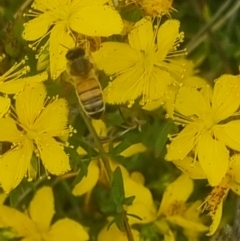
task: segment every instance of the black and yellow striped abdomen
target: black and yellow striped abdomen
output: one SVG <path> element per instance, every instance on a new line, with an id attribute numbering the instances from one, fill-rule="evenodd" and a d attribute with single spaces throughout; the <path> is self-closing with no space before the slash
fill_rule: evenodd
<path id="1" fill-rule="evenodd" d="M 99 82 L 96 78 L 92 76 L 91 78 L 86 79 L 79 81 L 78 82 L 76 78 L 75 81 L 75 86 L 79 101 L 87 115 L 92 118 L 95 119 L 99 119 L 102 115 L 105 110 L 105 105 L 103 100 L 102 89 Z"/>

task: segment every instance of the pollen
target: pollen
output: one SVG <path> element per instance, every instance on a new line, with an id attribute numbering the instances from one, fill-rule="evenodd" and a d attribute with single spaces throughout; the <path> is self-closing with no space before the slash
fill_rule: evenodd
<path id="1" fill-rule="evenodd" d="M 159 16 L 165 15 L 170 16 L 170 12 L 174 9 L 170 6 L 172 6 L 172 0 L 141 0 L 139 3 L 146 13 L 147 14 L 154 17 Z"/>
<path id="2" fill-rule="evenodd" d="M 219 206 L 226 196 L 230 188 L 229 185 L 231 180 L 230 176 L 227 175 L 227 176 L 223 178 L 222 182 L 217 186 L 215 186 L 210 194 L 205 200 L 203 204 L 203 210 L 209 211 L 209 215 L 212 217 L 214 217 Z"/>

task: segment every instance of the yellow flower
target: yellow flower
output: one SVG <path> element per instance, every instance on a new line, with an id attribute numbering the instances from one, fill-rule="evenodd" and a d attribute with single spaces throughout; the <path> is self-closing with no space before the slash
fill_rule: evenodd
<path id="1" fill-rule="evenodd" d="M 229 175 L 226 175 L 222 180 L 220 184 L 219 185 L 214 187 L 210 194 L 205 200 L 203 204 L 203 208 L 202 209 L 207 211 L 209 216 L 212 218 L 212 223 L 209 228 L 209 231 L 207 235 L 211 235 L 214 234 L 217 229 L 219 225 L 221 220 L 222 214 L 223 201 L 224 201 L 230 189 L 230 184 L 231 180 Z"/>
<path id="2" fill-rule="evenodd" d="M 133 144 L 129 147 L 120 153 L 120 155 L 126 158 L 130 157 L 138 153 L 142 153 L 146 151 L 147 150 L 146 146 L 141 143 L 135 143 L 137 144 Z"/>
<path id="3" fill-rule="evenodd" d="M 124 241 L 128 240 L 126 233 L 123 232 L 119 230 L 115 224 L 110 225 L 112 226 L 106 225 L 99 233 L 97 239 L 97 241 Z M 132 234 L 133 236 L 133 240 L 136 241 L 140 241 L 140 235 L 138 231 L 133 229 L 131 229 Z"/>
<path id="4" fill-rule="evenodd" d="M 50 34 L 49 42 L 50 62 L 50 72 L 53 79 L 56 79 L 65 69 L 65 55 L 68 48 L 72 48 L 75 44 L 75 40 L 73 31 L 79 33 L 90 36 L 109 36 L 113 34 L 119 34 L 122 30 L 122 21 L 120 16 L 116 10 L 105 4 L 108 0 L 90 0 L 86 1 L 82 0 L 59 0 L 50 2 L 46 0 L 35 0 L 32 6 L 32 9 L 28 15 L 35 17 L 24 25 L 23 38 L 29 41 L 33 41 L 38 40 L 36 45 L 46 36 Z"/>
<path id="5" fill-rule="evenodd" d="M 146 13 L 147 14 L 154 17 L 165 15 L 171 16 L 170 15 L 170 11 L 173 10 L 172 5 L 173 0 L 138 0 L 139 3 L 143 9 Z"/>
<path id="6" fill-rule="evenodd" d="M 198 201 L 190 205 L 186 203 L 187 200 L 193 191 L 193 181 L 185 174 L 180 175 L 175 181 L 168 186 L 163 195 L 162 201 L 158 211 L 158 216 L 167 221 L 171 223 L 179 226 L 183 228 L 184 232 L 187 237 L 197 237 L 201 233 L 208 231 L 208 227 L 204 225 L 199 217 L 200 211 L 197 211 L 199 206 L 200 206 L 200 202 Z M 159 219 L 156 223 L 158 227 Z"/>
<path id="7" fill-rule="evenodd" d="M 88 170 L 87 175 L 83 177 L 81 181 L 75 185 L 72 191 L 73 195 L 78 196 L 80 196 L 86 193 L 91 191 L 95 186 L 97 183 L 99 178 L 100 172 L 98 164 L 96 160 L 93 161 L 92 160 L 88 166 Z"/>
<path id="8" fill-rule="evenodd" d="M 134 100 L 141 96 L 142 98 L 142 104 L 161 98 L 168 89 L 168 86 L 176 82 L 170 73 L 174 72 L 180 75 L 181 70 L 181 66 L 177 66 L 172 62 L 172 58 L 176 52 L 179 43 L 183 41 L 183 32 L 179 33 L 179 21 L 175 20 L 168 20 L 158 29 L 152 26 L 152 22 L 146 18 L 144 18 L 135 24 L 135 26 L 132 31 L 128 34 L 128 40 L 129 44 L 116 42 L 104 42 L 99 50 L 93 54 L 94 59 L 98 68 L 103 69 L 106 73 L 115 77 L 114 81 L 110 83 L 104 91 L 104 97 L 107 102 L 111 104 L 129 103 L 133 104 Z M 182 51 L 177 51 L 180 56 Z"/>
<path id="9" fill-rule="evenodd" d="M 101 171 L 100 170 L 99 164 L 97 160 L 92 160 L 89 165 L 88 167 L 88 171 L 87 175 L 83 177 L 81 181 L 74 186 L 72 193 L 77 196 L 79 196 L 91 191 L 95 186 L 99 180 Z M 136 143 L 127 148 L 119 154 L 124 157 L 129 157 L 135 154 L 140 153 L 146 151 L 146 147 L 141 143 Z M 106 138 L 108 138 L 107 129 L 106 124 L 101 120 L 92 120 L 92 123 L 99 137 L 104 140 Z M 123 166 L 119 165 L 118 165 L 111 160 L 110 161 L 110 165 L 114 171 L 117 166 L 120 166 L 123 176 L 129 176 L 128 172 L 127 171 Z M 84 156 L 88 155 L 88 154 L 82 147 L 78 147 L 77 151 L 79 155 Z M 109 149 L 109 143 L 107 142 L 104 146 L 105 151 L 108 153 Z M 119 143 L 113 143 L 114 147 Z"/>
<path id="10" fill-rule="evenodd" d="M 54 198 L 52 190 L 50 187 L 44 187 L 39 190 L 36 193 L 30 204 L 28 211 L 29 215 L 26 213 L 22 213 L 16 209 L 12 208 L 2 205 L 0 205 L 0 227 L 10 227 L 12 231 L 17 235 L 15 236 L 22 239 L 20 240 L 37 241 L 67 241 L 87 241 L 89 237 L 88 233 L 84 229 L 82 225 L 70 219 L 66 218 L 57 221 L 52 224 L 51 225 L 51 221 L 55 212 L 54 207 Z"/>
<path id="11" fill-rule="evenodd" d="M 78 196 L 80 196 L 88 192 L 92 192 L 91 191 L 95 186 L 99 180 L 100 176 L 100 168 L 97 161 L 96 160 L 92 160 L 89 165 L 87 175 L 83 177 L 81 181 L 75 185 L 72 191 L 73 195 Z M 123 166 L 119 165 L 112 161 L 110 161 L 110 164 L 111 168 L 113 171 L 119 166 L 121 169 L 123 177 L 127 176 L 129 175 L 127 171 Z"/>
<path id="12" fill-rule="evenodd" d="M 137 180 L 142 179 L 144 177 L 139 178 L 140 173 L 134 173 L 134 179 L 130 176 L 126 169 L 122 166 L 113 162 L 110 162 L 113 171 L 117 168 L 115 167 L 120 167 L 122 172 L 125 193 L 125 197 L 136 196 L 132 204 L 126 207 L 126 211 L 130 214 L 134 214 L 140 217 L 142 220 L 132 217 L 128 217 L 130 224 L 141 223 L 147 223 L 155 220 L 156 216 L 156 211 L 155 207 L 151 193 L 143 184 L 136 181 L 136 175 L 138 175 Z M 91 161 L 88 167 L 88 171 L 87 176 L 83 177 L 83 178 L 79 183 L 75 185 L 72 192 L 74 195 L 79 196 L 91 191 L 94 187 L 99 179 L 100 171 L 96 161 Z"/>
<path id="13" fill-rule="evenodd" d="M 15 109 L 15 113 L 12 114 L 13 118 L 9 117 L 0 119 L 0 141 L 13 143 L 13 144 L 10 150 L 0 157 L 0 183 L 5 192 L 9 192 L 19 184 L 25 175 L 27 175 L 30 181 L 33 177 L 31 173 L 31 158 L 34 151 L 36 156 L 41 159 L 44 166 L 49 173 L 56 175 L 60 175 L 70 170 L 68 155 L 63 151 L 63 144 L 53 138 L 63 136 L 71 131 L 67 128 L 68 110 L 66 100 L 56 98 L 52 100 L 46 99 L 46 91 L 44 85 L 41 83 L 30 83 L 16 96 Z"/>
<path id="14" fill-rule="evenodd" d="M 206 176 L 204 172 L 201 167 L 200 163 L 197 161 L 193 161 L 195 160 L 191 157 L 187 156 L 182 160 L 173 160 L 172 163 L 184 173 L 190 177 L 190 178 L 195 179 L 206 179 Z"/>
<path id="15" fill-rule="evenodd" d="M 205 200 L 203 204 L 203 210 L 209 211 L 208 212 L 208 213 L 212 220 L 212 223 L 210 227 L 208 235 L 213 235 L 217 229 L 220 223 L 222 215 L 222 211 L 223 203 L 226 198 L 229 191 L 230 190 L 231 190 L 240 196 L 240 179 L 239 175 L 240 171 L 240 154 L 235 154 L 237 155 L 232 156 L 230 160 L 229 169 L 226 175 L 222 180 L 219 185 L 214 187 L 211 192 L 210 194 Z"/>
<path id="16" fill-rule="evenodd" d="M 4 193 L 0 193 L 0 204 L 3 204 L 8 196 Z"/>
<path id="17" fill-rule="evenodd" d="M 182 87 L 179 92 L 176 98 L 175 111 L 174 118 L 177 123 L 183 124 L 184 128 L 172 141 L 168 148 L 166 158 L 168 160 L 183 160 L 191 151 L 195 151 L 199 162 L 208 180 L 210 185 L 218 185 L 227 172 L 229 165 L 229 155 L 227 147 L 240 152 L 240 135 L 237 134 L 240 132 L 240 120 L 231 120 L 230 117 L 238 114 L 236 112 L 239 106 L 239 99 L 240 85 L 239 76 L 223 75 L 216 82 L 212 92 L 210 88 L 203 88 L 203 91 L 201 92 L 194 88 Z"/>
<path id="18" fill-rule="evenodd" d="M 26 83 L 35 82 L 41 82 L 47 79 L 48 77 L 47 71 L 33 76 L 27 77 L 21 77 L 23 76 L 29 72 L 30 70 L 29 66 L 22 66 L 26 63 L 25 59 L 20 62 L 21 63 L 16 63 L 7 71 L 2 75 L 0 77 L 0 92 L 7 94 L 14 94 L 20 92 L 24 87 Z"/>
<path id="19" fill-rule="evenodd" d="M 151 222 L 155 220 L 157 216 L 156 215 L 157 211 L 154 203 L 152 195 L 149 189 L 144 186 L 144 183 L 136 181 L 136 178 L 134 179 L 130 175 L 129 177 L 125 176 L 123 178 L 125 197 L 135 196 L 133 203 L 125 208 L 128 214 L 133 214 L 141 218 L 141 220 L 138 219 L 134 217 L 128 216 L 129 223 L 130 225 L 140 223 L 147 223 Z M 135 173 L 134 171 L 134 176 L 136 177 L 136 171 Z M 142 175 L 139 172 L 138 175 Z"/>
<path id="20" fill-rule="evenodd" d="M 158 108 L 163 105 L 163 106 L 166 110 L 168 115 L 168 117 L 173 118 L 174 108 L 174 103 L 180 86 L 196 87 L 196 88 L 200 89 L 207 86 L 207 81 L 202 78 L 196 75 L 196 71 L 197 72 L 194 68 L 195 67 L 192 61 L 185 59 L 179 59 L 179 65 L 180 63 L 184 65 L 184 74 L 185 75 L 181 76 L 174 75 L 175 80 L 178 81 L 179 85 L 173 85 L 169 86 L 169 91 L 160 99 L 149 103 L 144 106 L 143 107 L 144 110 L 152 111 L 157 109 Z"/>
<path id="21" fill-rule="evenodd" d="M 160 207 L 159 208 L 158 212 L 158 216 L 162 216 L 167 217 L 174 215 L 179 212 L 193 191 L 193 182 L 187 175 L 183 174 L 180 176 L 173 182 L 168 186 L 164 192 Z"/>
<path id="22" fill-rule="evenodd" d="M 5 98 L 1 96 L 0 97 L 0 118 L 2 118 L 7 112 L 10 106 L 11 102 L 11 101 L 10 99 L 5 97 Z"/>

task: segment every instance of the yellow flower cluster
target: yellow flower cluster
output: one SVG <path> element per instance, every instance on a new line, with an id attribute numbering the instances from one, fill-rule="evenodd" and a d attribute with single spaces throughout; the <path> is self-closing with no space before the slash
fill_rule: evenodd
<path id="1" fill-rule="evenodd" d="M 107 223 L 94 238 L 99 241 L 114 240 L 142 240 L 144 235 L 136 227 L 152 224 L 157 233 L 166 240 L 177 241 L 174 226 L 181 227 L 188 240 L 198 240 L 201 233 L 214 234 L 221 220 L 223 204 L 230 190 L 240 196 L 240 121 L 239 117 L 240 97 L 240 76 L 224 75 L 216 79 L 213 88 L 202 78 L 196 75 L 193 62 L 185 59 L 186 49 L 179 48 L 184 39 L 184 34 L 180 29 L 180 21 L 171 18 L 172 0 L 138 0 L 134 1 L 84 0 L 35 0 L 26 16 L 32 18 L 24 24 L 23 39 L 32 42 L 28 45 L 34 50 L 38 50 L 38 68 L 46 71 L 29 76 L 30 67 L 26 65 L 27 58 L 16 64 L 0 76 L 0 144 L 9 144 L 6 150 L 0 149 L 0 186 L 7 195 L 20 185 L 25 177 L 30 181 L 42 176 L 42 167 L 47 177 L 51 175 L 60 176 L 67 173 L 71 177 L 79 174 L 82 170 L 70 164 L 70 158 L 65 148 L 70 146 L 68 139 L 74 131 L 69 122 L 70 113 L 67 100 L 58 96 L 49 96 L 45 80 L 52 81 L 64 76 L 67 64 L 66 55 L 69 49 L 84 48 L 86 56 L 78 56 L 78 60 L 84 58 L 85 62 L 75 64 L 79 68 L 86 64 L 87 55 L 94 60 L 88 63 L 93 71 L 99 70 L 108 82 L 103 90 L 103 99 L 107 104 L 124 106 L 130 109 L 134 104 L 141 113 L 156 111 L 161 107 L 167 112 L 166 118 L 170 118 L 179 128 L 179 133 L 170 136 L 166 149 L 165 160 L 172 162 L 182 173 L 163 190 L 161 198 L 154 195 L 145 183 L 145 178 L 140 172 L 128 170 L 110 157 L 111 148 L 118 148 L 121 144 L 111 140 L 100 149 L 93 145 L 91 149 L 99 151 L 96 158 L 78 148 L 78 155 L 90 161 L 86 172 L 72 189 L 73 196 L 85 196 L 84 206 L 88 207 L 95 189 L 102 184 L 107 189 L 111 189 L 113 176 L 105 174 L 110 170 L 112 175 L 119 168 L 122 174 L 122 182 L 125 198 L 134 197 L 131 203 L 125 202 L 116 210 L 125 210 L 121 214 L 127 214 L 127 224 L 123 229 L 114 215 L 107 217 Z M 0 229 L 10 228 L 15 237 L 22 240 L 69 241 L 88 241 L 90 236 L 87 231 L 79 222 L 66 218 L 51 222 L 54 214 L 54 198 L 52 188 L 44 186 L 36 191 L 27 212 L 23 213 L 4 204 L 0 204 Z M 205 179 L 212 188 L 211 193 L 202 201 L 198 199 L 192 202 L 188 201 L 190 196 L 194 191 L 194 179 Z M 143 15 L 134 24 L 122 19 L 121 8 L 135 3 L 143 11 Z M 138 140 L 120 152 L 118 156 L 125 160 L 135 155 L 145 154 L 149 148 Z M 107 126 L 102 121 L 93 121 L 92 125 L 96 135 L 109 139 Z M 208 227 L 205 220 L 201 216 L 201 209 L 207 211 L 213 223 Z M 108 162 L 108 170 L 104 166 L 105 157 Z M 163 21 L 162 15 L 168 16 L 167 20 Z M 94 87 L 90 86 L 90 90 L 95 91 Z M 71 169 L 75 169 L 72 173 L 68 173 Z M 87 105 L 92 105 L 86 100 Z"/>
<path id="2" fill-rule="evenodd" d="M 44 85 L 40 83 L 30 83 L 25 85 L 25 87 L 16 97 L 14 111 L 11 112 L 9 116 L 0 119 L 0 123 L 2 127 L 0 131 L 0 140 L 6 142 L 12 143 L 11 148 L 4 154 L 0 158 L 0 184 L 7 193 L 17 186 L 26 174 L 29 180 L 33 180 L 33 178 L 31 158 L 34 152 L 38 160 L 42 160 L 43 164 L 48 172 L 55 175 L 60 175 L 70 170 L 68 155 L 64 152 L 63 145 L 53 137 L 60 137 L 70 132 L 67 123 L 68 110 L 66 101 L 63 99 L 46 99 L 46 91 Z"/>
<path id="3" fill-rule="evenodd" d="M 68 218 L 64 218 L 59 220 L 53 224 L 51 224 L 53 217 L 55 213 L 54 204 L 54 198 L 52 188 L 45 186 L 40 189 L 36 192 L 34 197 L 29 205 L 28 213 L 23 213 L 13 208 L 8 207 L 0 203 L 0 228 L 10 228 L 14 234 L 14 238 L 19 238 L 22 240 L 31 240 L 58 241 L 62 241 L 66 240 L 73 241 L 79 240 L 80 241 L 86 241 L 90 238 L 88 234 L 82 225 L 75 221 Z"/>

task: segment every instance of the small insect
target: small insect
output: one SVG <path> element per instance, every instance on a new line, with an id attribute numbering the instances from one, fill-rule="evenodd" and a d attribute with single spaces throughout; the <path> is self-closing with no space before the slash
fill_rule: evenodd
<path id="1" fill-rule="evenodd" d="M 67 63 L 67 73 L 71 79 L 75 87 L 79 102 L 86 114 L 91 118 L 96 119 L 100 119 L 105 110 L 105 104 L 103 98 L 102 89 L 98 79 L 96 68 L 93 61 L 91 57 L 87 55 L 84 49 L 79 47 L 68 50 L 66 55 Z"/>

